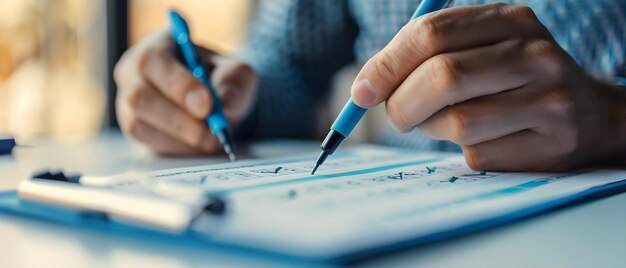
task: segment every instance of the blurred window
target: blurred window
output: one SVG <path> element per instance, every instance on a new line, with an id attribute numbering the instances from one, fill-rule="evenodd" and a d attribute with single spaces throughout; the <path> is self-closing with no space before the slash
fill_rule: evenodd
<path id="1" fill-rule="evenodd" d="M 240 44 L 245 34 L 251 7 L 251 0 L 198 0 L 176 1 L 131 0 L 129 10 L 129 26 L 130 44 L 135 43 L 150 30 L 168 28 L 167 11 L 172 8 L 178 11 L 185 17 L 189 24 L 194 42 L 208 47 L 221 53 L 230 53 L 235 51 Z"/>
<path id="2" fill-rule="evenodd" d="M 105 66 L 106 58 L 104 13 L 105 1 L 58 0 L 52 1 L 34 0 L 0 1 L 0 132 L 12 134 L 21 140 L 31 140 L 42 137 L 51 137 L 70 141 L 83 139 L 95 135 L 101 127 L 103 113 L 105 105 Z"/>
<path id="3" fill-rule="evenodd" d="M 243 39 L 250 12 L 252 0 L 206 0 L 168 1 L 134 0 L 111 3 L 106 0 L 0 0 L 0 133 L 7 133 L 25 142 L 34 141 L 41 138 L 52 138 L 64 141 L 80 141 L 97 135 L 107 121 L 114 122 L 110 117 L 114 117 L 114 86 L 111 81 L 111 66 L 125 47 L 112 51 L 117 42 L 126 42 L 125 36 L 119 40 L 106 33 L 112 33 L 111 27 L 129 27 L 118 32 L 126 34 L 131 45 L 152 29 L 167 28 L 167 9 L 174 8 L 179 11 L 187 18 L 196 42 L 221 53 L 230 53 L 235 51 Z M 128 11 L 128 26 L 124 19 L 116 18 L 114 14 L 125 16 Z M 118 13 L 113 9 L 123 9 Z"/>

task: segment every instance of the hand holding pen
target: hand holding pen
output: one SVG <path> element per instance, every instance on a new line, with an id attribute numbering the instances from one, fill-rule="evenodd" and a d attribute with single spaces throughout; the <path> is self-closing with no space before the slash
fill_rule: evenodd
<path id="1" fill-rule="evenodd" d="M 205 85 L 195 78 L 183 60 L 178 47 L 171 36 L 170 29 L 153 33 L 142 39 L 126 52 L 116 66 L 114 76 L 118 89 L 116 108 L 120 125 L 125 134 L 145 145 L 152 151 L 160 155 L 190 155 L 219 154 L 224 151 L 217 138 L 211 133 L 206 121 L 214 106 L 214 100 Z M 248 112 L 254 101 L 254 90 L 256 86 L 256 74 L 250 66 L 237 60 L 219 56 L 202 47 L 196 45 L 198 54 L 206 67 L 211 81 L 222 104 L 223 113 L 231 125 L 240 122 Z"/>
<path id="2" fill-rule="evenodd" d="M 317 170 L 325 161 L 330 155 L 332 155 L 339 146 L 350 134 L 364 115 L 369 107 L 357 102 L 350 98 L 336 119 L 321 146 L 322 150 L 315 163 L 311 171 L 311 175 L 314 175 Z M 441 9 L 451 5 L 455 0 L 423 0 L 419 5 L 407 23 L 413 22 L 420 17 L 427 14 Z M 357 93 L 356 97 L 360 100 L 363 97 Z M 371 87 L 370 83 L 366 81 L 367 86 Z M 363 81 L 356 85 L 363 84 Z"/>
<path id="3" fill-rule="evenodd" d="M 457 144 L 462 149 L 468 164 L 474 170 L 513 171 L 563 171 L 578 167 L 613 164 L 623 167 L 626 157 L 626 119 L 624 87 L 614 85 L 610 78 L 599 79 L 588 73 L 559 44 L 529 6 L 499 4 L 451 7 L 413 20 L 399 31 L 389 43 L 366 63 L 357 76 L 351 88 L 351 98 L 333 126 L 322 147 L 322 152 L 316 166 L 334 151 L 368 109 L 384 103 L 390 124 L 397 132 L 406 133 L 416 129 L 436 140 L 446 140 Z M 441 7 L 447 0 L 423 0 L 419 6 Z"/>

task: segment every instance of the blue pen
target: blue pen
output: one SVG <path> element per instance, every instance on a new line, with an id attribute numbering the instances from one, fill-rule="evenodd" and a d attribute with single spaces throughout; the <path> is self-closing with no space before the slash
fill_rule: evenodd
<path id="1" fill-rule="evenodd" d="M 229 130 L 229 125 L 222 109 L 222 105 L 214 88 L 205 67 L 199 57 L 196 48 L 191 40 L 189 28 L 185 20 L 176 11 L 170 11 L 169 14 L 171 26 L 171 33 L 173 38 L 180 48 L 184 59 L 187 66 L 192 73 L 194 77 L 204 84 L 208 88 L 213 100 L 213 109 L 206 120 L 211 131 L 218 139 L 231 161 L 236 160 L 236 156 L 230 141 Z"/>
<path id="2" fill-rule="evenodd" d="M 331 127 L 330 131 L 323 142 L 321 146 L 322 151 L 319 156 L 311 172 L 312 176 L 319 167 L 326 159 L 330 154 L 331 156 L 341 143 L 351 132 L 363 116 L 367 110 L 355 104 L 350 98 Z M 450 6 L 453 2 L 453 0 L 423 0 L 420 4 L 410 20 L 411 21 L 425 14 Z"/>

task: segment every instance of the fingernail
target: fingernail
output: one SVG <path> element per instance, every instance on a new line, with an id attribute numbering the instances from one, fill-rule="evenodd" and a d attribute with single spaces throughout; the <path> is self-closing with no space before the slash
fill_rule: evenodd
<path id="1" fill-rule="evenodd" d="M 373 105 L 376 99 L 376 93 L 372 85 L 368 79 L 362 79 L 353 84 L 352 91 L 352 96 L 356 103 L 362 106 L 369 106 Z"/>
<path id="2" fill-rule="evenodd" d="M 207 115 L 208 111 L 208 100 L 209 96 L 207 91 L 204 89 L 195 89 L 186 94 L 185 100 L 185 104 L 188 110 L 195 115 L 199 117 L 203 117 Z"/>

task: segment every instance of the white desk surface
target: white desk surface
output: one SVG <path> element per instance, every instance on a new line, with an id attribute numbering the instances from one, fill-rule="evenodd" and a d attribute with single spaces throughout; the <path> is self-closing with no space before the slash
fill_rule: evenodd
<path id="1" fill-rule="evenodd" d="M 626 267 L 626 192 L 588 203 L 556 211 L 513 224 L 480 233 L 427 246 L 413 248 L 360 263 L 364 266 L 421 267 Z M 201 249 L 186 246 L 150 243 L 134 239 L 83 230 L 75 230 L 63 226 L 0 214 L 0 267 L 175 267 L 284 266 L 289 264 L 275 259 L 264 259 L 217 248 Z M 131 170 L 148 170 L 189 165 L 205 164 L 216 159 L 168 159 L 152 157 L 144 153 L 140 153 L 117 133 L 110 133 L 87 143 L 76 145 L 47 144 L 17 149 L 12 156 L 0 156 L 0 190 L 15 189 L 19 180 L 43 168 L 58 168 L 92 174 L 110 174 Z M 253 146 L 252 153 L 263 156 L 273 156 L 296 152 L 317 150 L 318 143 L 281 142 L 277 143 L 263 143 Z"/>

